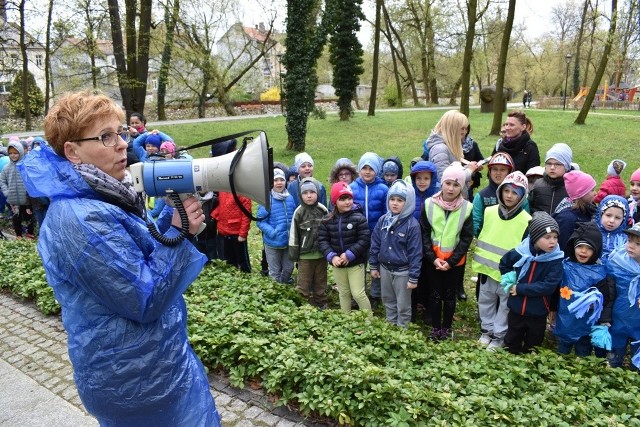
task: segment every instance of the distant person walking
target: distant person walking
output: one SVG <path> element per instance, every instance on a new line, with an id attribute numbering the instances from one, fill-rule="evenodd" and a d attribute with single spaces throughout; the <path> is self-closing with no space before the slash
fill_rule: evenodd
<path id="1" fill-rule="evenodd" d="M 526 90 L 523 92 L 523 96 L 522 100 L 523 104 L 523 108 L 526 108 L 527 106 L 527 102 L 529 98 L 528 97 L 528 92 Z"/>

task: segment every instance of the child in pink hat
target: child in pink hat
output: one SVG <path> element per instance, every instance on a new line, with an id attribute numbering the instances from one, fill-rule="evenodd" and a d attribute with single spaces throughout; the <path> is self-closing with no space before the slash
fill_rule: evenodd
<path id="1" fill-rule="evenodd" d="M 563 175 L 566 190 L 568 195 L 558 206 L 555 212 L 554 217 L 559 227 L 560 231 L 558 241 L 561 250 L 565 250 L 569 238 L 573 233 L 578 222 L 588 222 L 592 220 L 596 212 L 596 207 L 593 202 L 595 191 L 596 182 L 594 178 L 588 174 L 580 171 L 571 171 Z"/>
<path id="2" fill-rule="evenodd" d="M 628 198 L 629 205 L 630 209 L 630 217 L 634 224 L 640 222 L 640 209 L 638 209 L 638 204 L 640 200 L 640 168 L 633 172 L 630 178 L 630 194 Z"/>

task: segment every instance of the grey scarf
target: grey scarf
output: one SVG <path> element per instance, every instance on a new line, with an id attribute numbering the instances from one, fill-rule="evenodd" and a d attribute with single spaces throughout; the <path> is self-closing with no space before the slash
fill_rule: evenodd
<path id="1" fill-rule="evenodd" d="M 74 169 L 79 173 L 90 187 L 103 197 L 104 201 L 117 206 L 128 212 L 133 213 L 143 219 L 144 203 L 139 194 L 135 192 L 129 173 L 127 172 L 123 180 L 119 181 L 101 170 L 93 164 L 73 164 Z"/>

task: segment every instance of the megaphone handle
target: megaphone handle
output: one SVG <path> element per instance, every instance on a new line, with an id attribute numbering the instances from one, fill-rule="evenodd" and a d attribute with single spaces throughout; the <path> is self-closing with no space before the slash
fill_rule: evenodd
<path id="1" fill-rule="evenodd" d="M 194 196 L 199 200 L 201 199 L 199 195 L 197 194 L 192 194 L 182 193 L 180 194 L 179 195 L 180 201 L 183 202 L 189 197 Z M 193 235 L 197 235 L 203 232 L 206 227 L 206 223 L 203 222 L 199 227 L 195 234 Z"/>

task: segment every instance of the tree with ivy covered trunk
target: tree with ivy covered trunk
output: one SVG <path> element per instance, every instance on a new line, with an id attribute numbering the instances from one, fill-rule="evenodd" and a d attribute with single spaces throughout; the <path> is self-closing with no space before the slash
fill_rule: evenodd
<path id="1" fill-rule="evenodd" d="M 335 15 L 336 19 L 332 28 L 329 50 L 330 56 L 330 62 L 333 66 L 333 84 L 338 100 L 340 121 L 348 121 L 353 114 L 352 102 L 356 95 L 357 87 L 359 83 L 359 76 L 364 72 L 363 63 L 363 48 L 356 35 L 360 28 L 360 21 L 364 19 L 364 15 L 361 10 L 362 0 L 333 0 L 335 4 Z"/>
<path id="2" fill-rule="evenodd" d="M 8 101 L 9 108 L 12 113 L 18 117 L 25 118 L 27 112 L 24 101 L 23 96 L 24 87 L 23 72 L 19 71 L 12 83 Z M 41 90 L 36 83 L 34 75 L 30 72 L 27 72 L 26 84 L 27 90 L 27 95 L 29 111 L 31 115 L 39 116 L 43 114 L 44 106 L 44 96 Z"/>
<path id="3" fill-rule="evenodd" d="M 322 9 L 322 0 L 287 0 L 286 42 L 285 40 L 286 51 L 281 61 L 286 70 L 283 84 L 286 110 L 286 129 L 288 136 L 287 150 L 304 151 L 306 136 L 308 115 L 313 110 L 315 90 L 317 84 L 316 63 L 321 54 L 326 41 L 329 24 L 331 20 L 330 16 L 331 0 L 328 1 L 324 13 Z M 318 18 L 322 14 L 321 24 L 318 24 Z"/>

